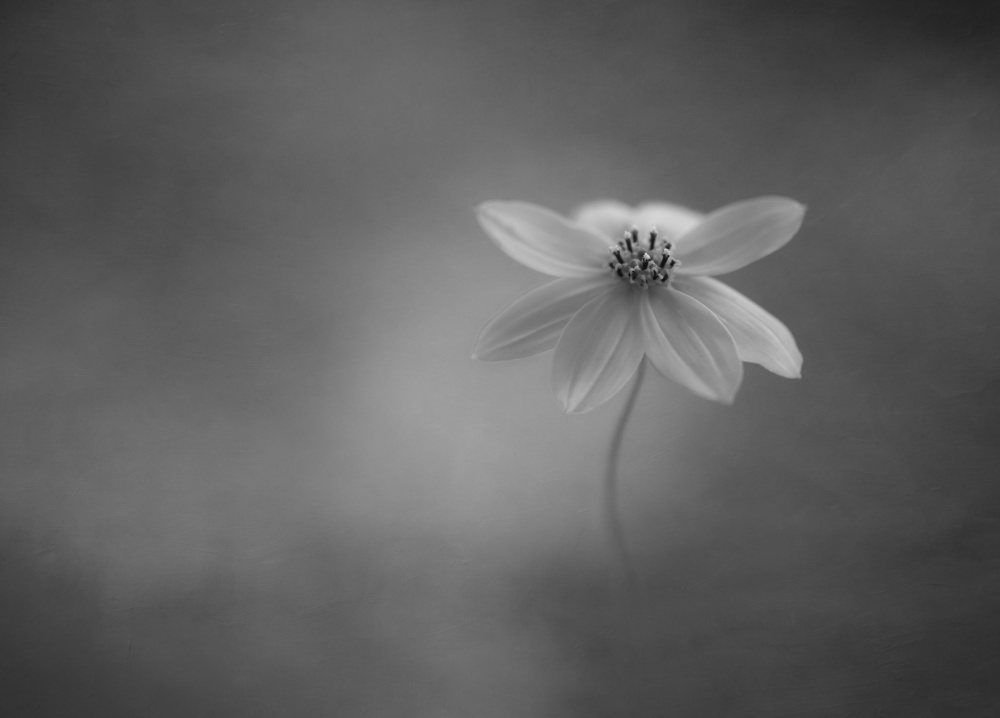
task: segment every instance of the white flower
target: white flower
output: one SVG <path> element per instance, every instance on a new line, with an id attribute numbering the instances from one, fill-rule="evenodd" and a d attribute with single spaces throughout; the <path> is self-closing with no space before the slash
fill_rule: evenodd
<path id="1" fill-rule="evenodd" d="M 651 203 L 632 208 L 617 201 L 601 201 L 582 206 L 571 220 L 538 206 L 520 202 L 485 202 L 476 209 L 479 223 L 499 248 L 522 265 L 558 278 L 517 298 L 482 328 L 472 357 L 487 361 L 521 358 L 555 348 L 552 373 L 553 390 L 567 412 L 585 412 L 610 399 L 627 383 L 645 356 L 660 373 L 703 397 L 731 404 L 742 380 L 742 361 L 755 362 L 784 377 L 799 378 L 803 359 L 790 332 L 780 321 L 746 297 L 712 277 L 739 269 L 785 245 L 800 227 L 806 207 L 788 198 L 766 197 L 730 204 L 706 216 L 676 205 Z"/>

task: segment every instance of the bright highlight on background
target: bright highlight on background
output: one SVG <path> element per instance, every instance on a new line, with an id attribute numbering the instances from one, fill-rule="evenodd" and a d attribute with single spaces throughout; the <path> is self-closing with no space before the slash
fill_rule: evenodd
<path id="1" fill-rule="evenodd" d="M 992 4 L 842 4 L 369 2 L 56 2 L 0 10 L 0 238 L 0 714 L 42 716 L 615 716 L 625 695 L 638 715 L 988 715 L 996 706 L 997 483 L 998 267 L 995 158 L 1000 136 L 995 76 L 999 19 Z M 581 416 L 564 416 L 549 388 L 551 355 L 492 365 L 468 360 L 477 330 L 503 303 L 538 284 L 538 276 L 499 255 L 475 221 L 473 207 L 487 199 L 527 199 L 566 214 L 593 197 L 616 196 L 632 205 L 662 197 L 702 211 L 758 194 L 793 197 L 810 206 L 802 232 L 783 250 L 732 275 L 731 285 L 786 322 L 807 359 L 801 381 L 787 381 L 749 365 L 734 406 L 716 406 L 666 382 L 648 382 L 624 442 L 621 506 L 651 618 L 632 645 L 638 658 L 623 672 L 600 514 L 600 468 L 623 396 Z"/>

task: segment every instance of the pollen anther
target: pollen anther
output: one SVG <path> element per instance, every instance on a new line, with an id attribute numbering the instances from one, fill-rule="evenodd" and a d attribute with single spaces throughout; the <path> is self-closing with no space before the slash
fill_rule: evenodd
<path id="1" fill-rule="evenodd" d="M 634 227 L 624 233 L 623 238 L 617 245 L 608 248 L 614 260 L 609 263 L 609 267 L 615 275 L 642 289 L 646 289 L 651 284 L 668 285 L 672 276 L 672 270 L 681 263 L 672 256 L 672 242 L 661 239 L 655 227 L 649 231 L 647 243 L 649 248 L 643 248 L 639 241 L 639 229 Z"/>

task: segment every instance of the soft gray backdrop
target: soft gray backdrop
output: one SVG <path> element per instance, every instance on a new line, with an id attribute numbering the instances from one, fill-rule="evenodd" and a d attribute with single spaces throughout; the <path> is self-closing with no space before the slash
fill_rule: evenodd
<path id="1" fill-rule="evenodd" d="M 989 716 L 1000 714 L 1000 243 L 1000 12 L 995 2 L 568 2 L 237 0 L 6 2 L 0 16 L 0 712 L 5 716 L 342 716 L 583 718 L 625 715 L 694 717 Z M 704 210 L 760 194 L 785 194 L 810 206 L 805 225 L 788 248 L 728 278 L 791 327 L 806 358 L 802 381 L 786 381 L 751 366 L 735 406 L 713 406 L 650 374 L 624 447 L 622 512 L 646 589 L 644 607 L 625 617 L 615 600 L 601 518 L 600 468 L 623 397 L 585 416 L 563 416 L 548 386 L 549 357 L 482 365 L 467 358 L 479 326 L 514 295 L 544 280 L 498 253 L 478 228 L 470 208 L 483 199 L 525 199 L 565 212 L 596 197 L 669 200 Z"/>

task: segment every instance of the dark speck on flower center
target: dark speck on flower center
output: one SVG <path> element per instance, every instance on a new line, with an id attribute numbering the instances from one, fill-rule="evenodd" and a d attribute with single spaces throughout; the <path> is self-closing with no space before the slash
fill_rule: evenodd
<path id="1" fill-rule="evenodd" d="M 650 285 L 668 285 L 674 269 L 681 263 L 672 256 L 673 245 L 670 241 L 659 237 L 655 228 L 649 231 L 648 238 L 640 240 L 638 228 L 633 226 L 616 245 L 608 248 L 612 258 L 608 265 L 613 274 L 623 280 L 642 289 L 646 289 Z"/>

